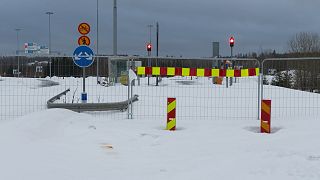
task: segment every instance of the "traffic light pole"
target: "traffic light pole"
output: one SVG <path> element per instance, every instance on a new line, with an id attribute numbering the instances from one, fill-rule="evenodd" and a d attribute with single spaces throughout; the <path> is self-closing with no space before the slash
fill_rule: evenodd
<path id="1" fill-rule="evenodd" d="M 233 58 L 233 48 L 231 45 L 231 59 Z M 230 85 L 231 87 L 233 83 L 233 79 L 231 76 L 230 78 Z M 234 61 L 232 61 L 234 60 L 230 60 L 232 64 L 232 69 L 234 66 Z"/>
<path id="2" fill-rule="evenodd" d="M 233 64 L 233 68 L 235 71 L 236 66 L 236 62 L 234 59 Z M 231 58 L 233 58 L 233 48 L 231 48 Z M 237 79 L 235 76 L 234 78 L 234 82 L 235 84 Z"/>
<path id="3" fill-rule="evenodd" d="M 229 39 L 229 43 L 231 50 L 231 54 L 230 61 L 232 64 L 231 68 L 235 69 L 234 68 L 234 63 L 236 63 L 232 60 L 233 54 L 233 48 L 235 41 L 233 36 L 232 35 Z M 232 86 L 233 80 L 232 76 L 231 78 L 230 76 L 230 86 Z M 226 80 L 227 87 L 228 89 L 228 78 L 226 78 L 227 82 Z M 230 67 L 226 68 L 227 69 Z"/>
<path id="4" fill-rule="evenodd" d="M 156 54 L 157 58 L 156 61 L 156 65 L 158 68 L 158 58 L 159 44 L 159 24 L 157 21 L 156 26 Z M 156 86 L 158 86 L 159 78 L 160 77 L 156 76 Z"/>
<path id="5" fill-rule="evenodd" d="M 228 66 L 227 61 L 225 61 L 224 67 L 227 72 Z M 228 77 L 226 77 L 226 78 L 226 87 L 227 89 L 229 84 Z"/>
<path id="6" fill-rule="evenodd" d="M 148 51 L 148 67 L 151 67 L 151 62 L 150 58 L 151 54 L 151 51 Z M 150 75 L 148 75 L 148 87 L 150 84 Z"/>
<path id="7" fill-rule="evenodd" d="M 152 44 L 151 46 L 152 42 L 152 40 L 151 36 L 152 38 L 151 34 L 152 30 L 151 30 L 153 26 L 154 25 L 149 24 L 147 27 L 149 28 L 149 42 L 147 46 L 148 56 L 148 67 L 151 67 L 151 59 L 150 61 L 151 52 Z M 150 75 L 148 75 L 148 87 L 150 84 Z"/>

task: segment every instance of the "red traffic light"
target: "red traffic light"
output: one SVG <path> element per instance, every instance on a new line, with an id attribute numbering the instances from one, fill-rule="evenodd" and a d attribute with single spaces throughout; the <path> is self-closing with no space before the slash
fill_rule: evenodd
<path id="1" fill-rule="evenodd" d="M 229 41 L 230 47 L 233 47 L 234 46 L 234 42 L 235 42 L 233 35 L 232 37 L 230 37 Z"/>
<path id="2" fill-rule="evenodd" d="M 152 49 L 152 44 L 150 43 L 148 44 L 147 45 L 147 51 L 151 51 Z"/>

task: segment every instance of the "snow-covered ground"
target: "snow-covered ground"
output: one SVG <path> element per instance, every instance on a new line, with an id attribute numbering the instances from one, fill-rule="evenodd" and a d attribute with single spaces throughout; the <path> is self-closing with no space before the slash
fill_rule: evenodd
<path id="1" fill-rule="evenodd" d="M 88 179 L 92 180 L 109 179 L 175 179 L 264 179 L 268 180 L 273 179 L 312 179 L 316 180 L 320 178 L 320 147 L 319 140 L 320 134 L 318 129 L 320 122 L 317 118 L 306 121 L 299 119 L 278 121 L 272 122 L 273 134 L 259 134 L 259 121 L 246 120 L 240 121 L 178 121 L 176 132 L 165 131 L 165 121 L 160 119 L 149 120 L 145 119 L 123 120 L 114 120 L 110 119 L 98 120 L 87 114 L 80 114 L 64 110 L 53 109 L 31 114 L 12 121 L 0 122 L 0 141 L 2 145 L 0 151 L 0 179 L 21 180 L 40 180 L 44 179 L 53 180 Z"/>
<path id="2" fill-rule="evenodd" d="M 9 96 L 4 99 L 11 101 L 10 107 L 18 106 L 22 101 L 27 104 L 36 103 L 35 108 L 43 105 L 43 110 L 22 116 L 13 120 L 9 118 L 0 121 L 0 179 L 9 180 L 71 180 L 76 179 L 93 180 L 110 179 L 155 180 L 170 179 L 175 180 L 184 179 L 230 179 L 261 180 L 280 179 L 296 180 L 305 179 L 316 180 L 320 179 L 320 144 L 318 139 L 320 122 L 318 116 L 286 117 L 272 119 L 272 134 L 259 134 L 260 121 L 253 118 L 230 119 L 218 118 L 213 114 L 208 113 L 207 116 L 213 115 L 212 119 L 199 117 L 195 119 L 181 118 L 183 114 L 200 113 L 177 108 L 181 116 L 177 118 L 177 131 L 173 132 L 164 130 L 166 125 L 165 115 L 148 117 L 142 103 L 148 100 L 155 104 L 164 103 L 152 96 L 148 99 L 145 95 L 151 95 L 150 88 L 144 85 L 134 91 L 141 96 L 136 105 L 135 112 L 138 116 L 133 119 L 125 119 L 125 111 L 122 119 L 116 119 L 106 115 L 98 119 L 94 114 L 78 113 L 61 109 L 46 110 L 44 100 L 64 90 L 67 86 L 62 82 L 74 83 L 82 80 L 57 80 L 59 86 L 43 87 L 41 81 L 34 79 L 22 79 L 17 83 L 4 77 L 0 83 L 11 83 L 9 87 L 18 87 L 14 90 L 10 91 Z M 170 80 L 163 80 L 161 90 L 151 89 L 151 91 L 162 92 L 161 96 L 173 95 L 186 98 L 189 93 L 194 96 L 222 99 L 216 96 L 225 94 L 234 97 L 242 95 L 252 94 L 254 103 L 255 96 L 249 87 L 256 87 L 255 80 L 236 84 L 241 91 L 240 93 L 231 88 L 227 89 L 223 86 L 211 85 L 204 85 L 205 79 L 198 79 L 191 85 L 185 86 L 185 94 L 177 90 L 166 90 L 171 87 L 182 88 L 173 84 L 182 79 Z M 267 86 L 265 94 L 272 98 L 274 107 L 271 112 L 278 113 L 277 107 L 281 107 L 285 96 L 294 96 L 289 98 L 288 107 L 299 101 L 299 107 L 310 106 L 309 98 L 319 99 L 317 94 L 303 92 L 282 88 Z M 118 86 L 111 88 L 101 87 L 97 88 L 91 83 L 91 93 L 103 91 L 113 91 L 121 94 L 111 99 L 116 101 L 126 97 L 127 88 L 123 86 Z M 23 90 L 29 93 L 31 98 L 23 96 L 18 99 L 12 98 L 16 92 L 21 95 Z M 7 114 L 12 108 L 3 110 L 7 104 L 2 99 L 1 110 Z M 290 113 L 293 109 L 283 108 L 281 113 Z M 1 86 L 2 92 L 7 92 L 9 86 Z M 215 93 L 206 93 L 209 87 L 213 87 Z M 23 114 L 33 109 L 22 108 Z M 71 101 L 72 94 L 62 101 Z M 244 114 L 256 111 L 254 107 Z M 302 98 L 294 99 L 296 95 L 308 98 Z M 104 101 L 105 97 L 100 97 L 100 101 Z M 80 84 L 71 88 L 77 87 L 82 88 Z M 311 107 L 317 107 L 316 103 Z M 43 93 L 36 97 L 39 92 Z M 151 108 L 152 113 L 156 112 Z"/>

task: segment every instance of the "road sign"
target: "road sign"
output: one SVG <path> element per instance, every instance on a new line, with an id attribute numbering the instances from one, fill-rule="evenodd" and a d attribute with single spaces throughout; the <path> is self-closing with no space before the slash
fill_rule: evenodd
<path id="1" fill-rule="evenodd" d="M 84 45 L 89 46 L 90 44 L 90 38 L 87 36 L 82 36 L 78 38 L 78 44 L 79 46 Z"/>
<path id="2" fill-rule="evenodd" d="M 90 31 L 90 25 L 87 23 L 81 23 L 80 25 L 79 23 L 78 29 L 79 33 L 83 35 L 85 35 L 89 33 Z"/>
<path id="3" fill-rule="evenodd" d="M 94 60 L 93 56 L 94 56 L 92 49 L 87 46 L 78 46 L 80 47 L 76 48 L 73 54 L 73 60 L 76 65 L 83 68 L 85 67 L 89 67 L 93 62 Z"/>

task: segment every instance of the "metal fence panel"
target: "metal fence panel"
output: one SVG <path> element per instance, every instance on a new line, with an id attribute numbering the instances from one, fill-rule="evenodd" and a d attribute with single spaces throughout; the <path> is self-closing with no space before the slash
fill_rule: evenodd
<path id="1" fill-rule="evenodd" d="M 226 77 L 222 78 L 222 84 L 217 83 L 218 78 L 190 76 L 183 76 L 185 72 L 190 74 L 194 69 L 217 68 L 225 68 L 224 63 L 226 59 L 170 59 L 152 58 L 152 66 L 158 65 L 162 67 L 181 67 L 186 68 L 181 70 L 182 76 L 160 76 L 160 82 L 156 86 L 156 76 L 149 77 L 150 84 L 148 85 L 148 75 L 140 77 L 140 86 L 134 86 L 134 93 L 139 94 L 139 101 L 134 106 L 134 116 L 137 118 L 143 117 L 152 119 L 158 117 L 166 118 L 167 104 L 167 97 L 175 97 L 177 100 L 177 119 L 188 119 L 192 120 L 207 119 L 213 120 L 230 119 L 257 119 L 259 107 L 259 95 L 258 90 L 259 84 L 259 76 L 244 77 L 232 78 L 233 84 L 227 88 L 226 85 Z M 259 68 L 259 62 L 254 59 L 231 59 L 238 69 Z M 144 57 L 142 65 L 147 65 L 147 58 Z"/>
<path id="2" fill-rule="evenodd" d="M 82 84 L 83 82 L 82 73 L 82 69 L 74 65 L 73 61 L 71 57 L 29 57 L 19 56 L 19 74 L 18 71 L 18 64 L 17 57 L 4 57 L 0 58 L 0 84 L 1 90 L 0 115 L 1 119 L 10 119 L 30 113 L 42 110 L 47 109 L 47 101 L 51 98 L 64 91 L 70 89 L 68 93 L 55 102 L 63 104 L 68 103 L 81 103 Z M 88 99 L 87 103 L 109 103 L 122 102 L 127 100 L 127 87 L 118 83 L 113 79 L 109 78 L 108 65 L 109 57 L 99 57 L 99 74 L 97 79 L 97 60 L 93 65 L 86 69 L 86 91 L 88 94 Z M 118 110 L 105 112 L 88 112 L 100 118 L 107 116 L 114 118 L 126 118 L 126 113 Z M 51 61 L 51 72 L 52 77 L 50 77 L 50 59 Z"/>
<path id="3" fill-rule="evenodd" d="M 133 95 L 138 95 L 138 101 L 133 103 L 133 114 L 134 118 L 141 118 L 166 117 L 166 101 L 167 97 L 177 97 L 177 117 L 183 119 L 221 119 L 234 118 L 238 119 L 249 118 L 257 118 L 257 111 L 259 103 L 258 86 L 258 77 L 243 77 L 239 78 L 230 86 L 226 88 L 226 78 L 221 78 L 221 84 L 217 83 L 218 78 L 188 76 L 184 77 L 180 76 L 169 77 L 165 76 L 159 77 L 149 77 L 150 84 L 148 85 L 148 77 L 142 77 L 134 82 Z M 77 104 L 81 103 L 82 84 L 83 82 L 82 73 L 82 69 L 74 65 L 73 61 L 71 57 L 34 57 L 18 56 L 0 57 L 1 66 L 0 71 L 1 76 L 0 80 L 1 92 L 0 115 L 1 119 L 9 119 L 24 115 L 29 113 L 47 109 L 47 101 L 51 98 L 61 93 L 61 97 L 56 99 L 55 103 L 70 106 L 70 103 Z M 100 56 L 98 68 L 96 60 L 93 65 L 86 69 L 86 91 L 88 94 L 88 99 L 87 103 L 92 105 L 86 109 L 92 109 L 95 105 L 90 103 L 110 103 L 105 106 L 99 106 L 99 110 L 112 106 L 118 102 L 117 107 L 123 107 L 124 101 L 128 100 L 128 88 L 127 84 L 129 67 L 136 71 L 136 66 L 145 66 L 148 62 L 148 58 L 128 57 L 104 57 Z M 225 59 L 199 59 L 167 58 L 151 58 L 151 65 L 156 65 L 164 67 L 205 68 L 225 68 L 223 63 Z M 116 119 L 120 119 L 127 118 L 127 113 L 124 108 L 122 111 L 116 110 L 111 111 L 87 112 L 99 118 L 109 117 Z M 232 59 L 234 65 L 240 68 L 257 68 L 259 65 L 256 60 Z M 160 80 L 156 87 L 156 79 Z"/>
<path id="4" fill-rule="evenodd" d="M 283 117 L 310 117 L 308 116 L 316 117 L 320 115 L 320 67 L 320 58 L 280 58 L 276 59 L 265 59 L 262 64 L 263 68 L 263 83 L 262 94 L 264 99 L 272 99 L 272 117 L 276 119 L 280 119 Z"/>

